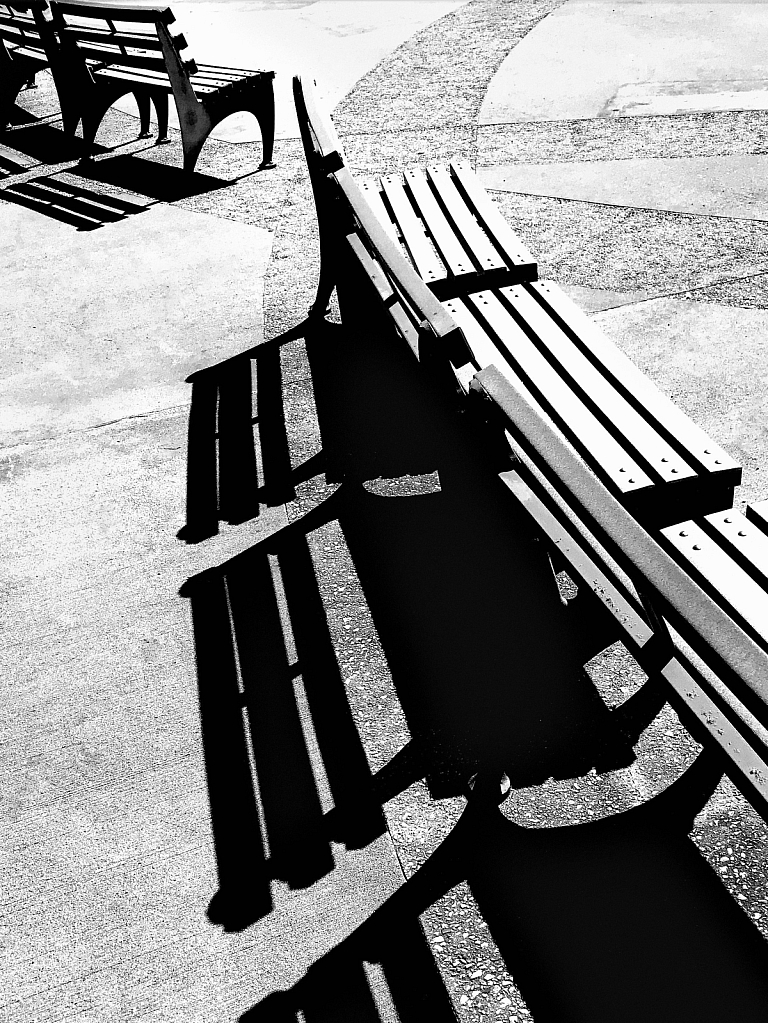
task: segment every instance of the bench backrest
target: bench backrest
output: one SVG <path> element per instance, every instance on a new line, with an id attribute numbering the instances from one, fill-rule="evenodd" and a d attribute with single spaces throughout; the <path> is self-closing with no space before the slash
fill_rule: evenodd
<path id="1" fill-rule="evenodd" d="M 143 70 L 166 72 L 175 94 L 179 89 L 184 95 L 193 91 L 188 76 L 198 71 L 194 60 L 184 60 L 179 53 L 188 46 L 182 34 L 171 36 L 168 27 L 176 18 L 168 7 L 140 7 L 101 5 L 76 0 L 52 1 L 51 8 L 54 26 L 64 54 L 70 59 L 78 57 L 81 67 L 88 61 L 134 69 L 139 73 Z"/>
<path id="2" fill-rule="evenodd" d="M 458 367 L 470 366 L 470 354 L 461 330 L 409 263 L 373 210 L 347 168 L 343 150 L 331 120 L 319 107 L 311 84 L 297 76 L 294 80 L 294 96 L 301 135 L 314 194 L 320 231 L 321 247 L 334 250 L 322 254 L 323 260 L 344 262 L 352 259 L 364 272 L 417 357 L 422 358 L 428 349 Z"/>
<path id="3" fill-rule="evenodd" d="M 0 43 L 4 46 L 6 53 L 12 54 L 15 49 L 31 51 L 38 53 L 48 53 L 48 46 L 53 34 L 47 30 L 48 23 L 44 14 L 48 9 L 47 0 L 20 0 L 19 4 L 0 3 Z"/>

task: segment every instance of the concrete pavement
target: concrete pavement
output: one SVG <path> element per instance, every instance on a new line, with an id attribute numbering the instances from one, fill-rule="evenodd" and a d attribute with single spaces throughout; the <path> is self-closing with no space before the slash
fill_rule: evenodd
<path id="1" fill-rule="evenodd" d="M 420 916 L 405 917 L 383 966 L 369 966 L 357 930 L 431 854 L 464 808 L 461 797 L 433 800 L 414 766 L 400 766 L 402 784 L 366 838 L 331 813 L 345 784 L 400 762 L 410 734 L 398 694 L 402 685 L 354 538 L 368 521 L 390 529 L 387 508 L 439 498 L 439 483 L 413 451 L 407 477 L 370 481 L 355 534 L 331 500 L 338 484 L 323 462 L 346 430 L 328 431 L 329 412 L 355 403 L 341 371 L 355 355 L 334 332 L 313 340 L 296 331 L 308 307 L 318 267 L 313 209 L 301 153 L 284 107 L 276 170 L 257 175 L 260 146 L 241 133 L 206 144 L 193 195 L 180 186 L 180 147 L 132 143 L 136 124 L 120 110 L 109 116 L 99 139 L 107 149 L 85 179 L 53 128 L 20 128 L 0 147 L 0 258 L 4 266 L 2 472 L 7 548 L 4 570 L 4 848 L 2 926 L 7 948 L 0 1000 L 7 1020 L 233 1020 L 298 1005 L 348 1018 L 443 1018 L 445 991 L 462 1021 L 523 1020 L 531 1016 L 465 886 L 459 885 Z M 588 42 L 597 26 L 613 40 L 635 38 L 655 56 L 680 32 L 677 12 L 667 10 L 664 32 L 641 29 L 662 4 L 421 3 L 203 4 L 174 9 L 204 56 L 246 66 L 262 29 L 286 67 L 317 52 L 317 77 L 334 101 L 349 157 L 361 171 L 466 153 L 483 166 L 497 201 L 551 276 L 568 286 L 631 356 L 745 464 L 744 498 L 765 497 L 768 453 L 764 411 L 767 246 L 758 171 L 764 158 L 765 114 L 740 115 L 725 99 L 716 113 L 637 116 L 637 98 L 608 110 L 601 68 L 563 44 L 563 19 Z M 664 788 L 695 756 L 695 748 L 669 711 L 643 736 L 632 767 L 520 789 L 505 811 L 523 826 L 546 826 L 615 813 Z M 692 839 L 758 928 L 766 926 L 766 829 L 725 784 L 701 813 Z M 549 122 L 530 109 L 514 124 L 487 121 L 489 99 L 501 96 L 506 109 L 541 91 L 536 62 L 544 51 L 569 68 L 574 95 L 603 97 L 577 115 L 552 93 Z M 714 7 L 721 46 L 707 48 L 711 82 L 763 79 L 736 48 L 741 4 Z M 641 680 L 614 648 L 589 668 L 605 701 L 620 702 Z M 635 50 L 626 42 L 609 60 L 616 95 L 656 77 L 635 72 Z M 56 115 L 46 76 L 22 101 L 37 116 Z M 337 734 L 317 711 L 317 685 L 349 718 Z M 417 1006 L 392 979 L 414 968 L 431 1001 Z M 697 11 L 682 37 L 698 75 L 703 14 Z M 15 185 L 22 178 L 56 185 L 60 205 Z M 299 863 L 277 855 L 299 828 Z M 286 725 L 275 744 L 263 722 Z M 530 75 L 506 76 L 517 59 Z"/>

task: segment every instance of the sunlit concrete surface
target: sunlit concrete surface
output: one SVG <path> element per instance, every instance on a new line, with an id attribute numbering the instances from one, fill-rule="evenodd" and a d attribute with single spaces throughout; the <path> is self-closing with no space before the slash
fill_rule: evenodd
<path id="1" fill-rule="evenodd" d="M 143 207 L 137 203 L 132 214 L 94 230 L 77 230 L 22 207 L 4 203 L 0 253 L 7 281 L 0 332 L 0 435 L 6 443 L 34 439 L 68 429 L 84 429 L 132 415 L 145 414 L 187 402 L 189 385 L 184 382 L 189 373 L 253 346 L 261 340 L 263 280 L 271 247 L 270 231 L 162 204 Z"/>
<path id="2" fill-rule="evenodd" d="M 487 188 L 622 206 L 627 206 L 709 216 L 768 220 L 768 156 L 751 155 L 669 159 L 635 159 L 578 163 L 497 166 L 479 168 L 479 174 Z"/>
<path id="3" fill-rule="evenodd" d="M 768 5 L 761 3 L 657 3 L 653 2 L 611 3 L 600 0 L 572 0 L 549 15 L 510 53 L 491 82 L 479 116 L 480 124 L 570 119 L 637 114 L 689 112 L 695 110 L 765 109 L 768 95 Z"/>
<path id="4" fill-rule="evenodd" d="M 299 137 L 291 89 L 291 76 L 300 73 L 317 79 L 319 99 L 331 110 L 359 79 L 413 34 L 466 2 L 466 0 L 364 0 L 356 3 L 349 0 L 238 0 L 174 3 L 177 27 L 183 31 L 190 47 L 185 53 L 202 62 L 239 68 L 275 70 L 276 138 Z M 213 133 L 214 137 L 236 143 L 260 140 L 259 128 L 252 114 L 240 113 L 229 116 Z M 132 97 L 119 102 L 118 107 L 130 112 L 137 111 Z M 171 100 L 170 124 L 179 125 L 175 107 Z"/>

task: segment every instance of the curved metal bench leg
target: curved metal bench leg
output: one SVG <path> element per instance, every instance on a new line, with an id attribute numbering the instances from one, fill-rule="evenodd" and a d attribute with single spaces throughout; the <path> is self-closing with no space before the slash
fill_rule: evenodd
<path id="1" fill-rule="evenodd" d="M 275 116 L 274 93 L 272 78 L 261 83 L 257 93 L 256 101 L 251 109 L 259 124 L 262 137 L 262 159 L 259 169 L 271 169 L 275 167 L 273 160 L 274 139 L 275 131 Z"/>
<path id="2" fill-rule="evenodd" d="M 168 136 L 169 100 L 168 93 L 163 91 L 156 91 L 151 94 L 152 102 L 155 108 L 157 118 L 158 128 L 157 144 L 165 144 L 171 141 Z"/>
<path id="3" fill-rule="evenodd" d="M 138 138 L 142 139 L 146 139 L 150 137 L 150 98 L 148 94 L 142 90 L 136 90 L 133 94 L 138 106 L 140 118 L 140 132 Z"/>

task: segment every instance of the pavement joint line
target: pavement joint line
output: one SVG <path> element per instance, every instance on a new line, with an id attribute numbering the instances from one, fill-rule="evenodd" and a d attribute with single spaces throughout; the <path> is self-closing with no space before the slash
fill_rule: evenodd
<path id="1" fill-rule="evenodd" d="M 170 412 L 186 411 L 189 407 L 187 403 L 149 411 L 130 414 L 114 420 L 71 429 L 55 433 L 49 436 L 22 440 L 10 444 L 0 442 L 0 452 L 7 451 L 26 444 L 36 444 L 52 442 L 73 435 L 103 428 L 134 419 L 143 419 L 163 415 Z"/>
<path id="2" fill-rule="evenodd" d="M 768 218 L 733 216 L 708 212 L 704 213 L 693 213 L 684 211 L 674 210 L 598 201 L 566 196 L 535 192 L 529 192 L 486 186 L 486 191 L 504 195 L 518 195 L 533 198 L 542 198 L 555 200 L 563 202 L 580 203 L 586 205 L 651 213 L 660 213 L 672 216 L 696 219 L 714 219 L 753 223 L 768 223 Z"/>
<path id="3" fill-rule="evenodd" d="M 654 301 L 665 299 L 671 299 L 697 291 L 703 291 L 724 285 L 736 283 L 741 281 L 753 279 L 768 274 L 768 264 L 765 267 L 755 272 L 737 277 L 724 278 L 701 285 L 694 286 L 673 292 L 656 294 L 624 302 L 620 302 L 614 305 L 598 311 L 605 312 L 610 310 L 643 304 Z"/>

